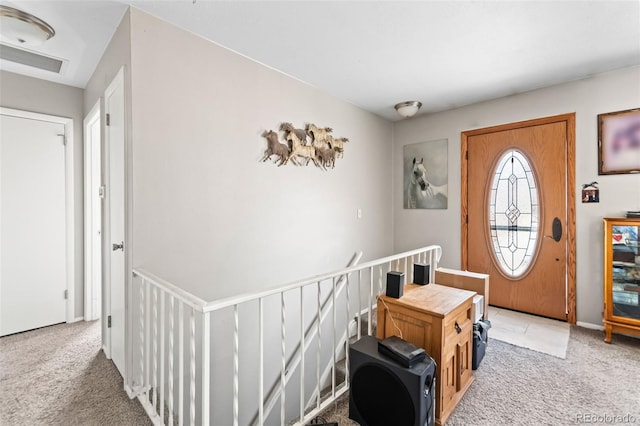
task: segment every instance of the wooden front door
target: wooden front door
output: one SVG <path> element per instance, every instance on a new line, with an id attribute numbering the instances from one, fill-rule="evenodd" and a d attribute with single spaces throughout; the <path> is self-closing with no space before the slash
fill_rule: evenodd
<path id="1" fill-rule="evenodd" d="M 575 322 L 575 251 L 574 114 L 570 114 L 466 132 L 462 136 L 463 173 L 462 181 L 462 263 L 465 270 L 490 274 L 490 304 L 529 313 Z"/>

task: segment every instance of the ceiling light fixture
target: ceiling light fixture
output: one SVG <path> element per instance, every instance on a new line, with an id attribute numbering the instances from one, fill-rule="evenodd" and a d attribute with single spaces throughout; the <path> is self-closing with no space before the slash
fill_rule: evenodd
<path id="1" fill-rule="evenodd" d="M 422 103 L 418 101 L 408 101 L 406 102 L 402 102 L 395 105 L 394 107 L 398 114 L 404 118 L 408 118 L 414 116 L 422 106 Z"/>
<path id="2" fill-rule="evenodd" d="M 2 5 L 0 5 L 0 35 L 2 39 L 8 42 L 23 45 L 37 46 L 52 38 L 55 34 L 55 30 L 48 24 L 44 21 L 30 14 L 17 9 Z"/>

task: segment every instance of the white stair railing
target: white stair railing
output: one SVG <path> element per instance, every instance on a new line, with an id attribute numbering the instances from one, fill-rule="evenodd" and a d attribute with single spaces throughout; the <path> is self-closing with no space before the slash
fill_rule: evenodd
<path id="1" fill-rule="evenodd" d="M 349 337 L 361 337 L 361 315 L 367 313 L 369 322 L 367 334 L 372 334 L 372 312 L 375 306 L 377 294 L 383 291 L 386 272 L 393 270 L 405 272 L 407 282 L 413 282 L 413 263 L 430 263 L 431 282 L 441 256 L 440 246 L 429 246 L 423 248 L 356 265 L 270 290 L 207 302 L 142 269 L 134 269 L 133 289 L 129 303 L 133 325 L 133 347 L 127 348 L 133 368 L 129 385 L 155 425 L 228 425 L 250 424 L 257 410 L 256 424 L 304 424 L 348 390 L 348 370 L 343 383 L 336 383 L 336 363 L 344 356 L 348 357 Z M 264 382 L 276 384 L 274 390 L 265 392 Z M 270 410 L 279 404 L 280 410 Z M 320 392 L 327 388 L 326 396 Z"/>
<path id="2" fill-rule="evenodd" d="M 284 378 L 285 385 L 287 384 L 300 364 L 304 360 L 301 355 L 306 351 L 316 337 L 317 329 L 314 322 L 310 322 L 304 330 L 305 323 L 301 320 L 301 334 L 303 329 L 304 331 L 304 336 L 296 346 L 292 354 L 287 360 L 284 369 L 287 372 Z M 269 391 L 265 399 L 263 417 L 268 415 L 277 403 L 278 399 L 277 391 L 283 379 L 279 377 L 274 382 Z M 333 291 L 323 302 L 320 309 L 321 313 L 320 322 L 323 323 L 328 315 L 331 305 Z M 348 283 L 348 274 L 338 278 L 336 293 L 340 295 Z M 354 255 L 348 266 L 349 267 L 356 265 L 360 260 L 362 256 L 361 251 Z M 250 424 L 258 424 L 259 412 L 256 412 Z"/>

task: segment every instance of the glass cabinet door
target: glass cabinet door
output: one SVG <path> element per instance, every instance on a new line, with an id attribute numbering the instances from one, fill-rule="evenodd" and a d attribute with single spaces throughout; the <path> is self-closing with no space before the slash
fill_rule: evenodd
<path id="1" fill-rule="evenodd" d="M 611 234 L 612 238 L 612 285 L 613 315 L 615 316 L 633 319 L 640 319 L 640 250 L 638 236 L 640 226 L 613 225 Z"/>

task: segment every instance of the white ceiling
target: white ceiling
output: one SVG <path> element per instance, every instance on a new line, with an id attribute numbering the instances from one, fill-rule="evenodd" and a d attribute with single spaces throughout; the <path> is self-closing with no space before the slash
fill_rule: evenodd
<path id="1" fill-rule="evenodd" d="M 10 1 L 0 0 L 4 4 L 30 12 L 50 23 L 56 30 L 56 36 L 36 51 L 69 60 L 62 76 L 34 76 L 84 88 L 128 4 L 132 5 L 372 112 L 392 120 L 399 119 L 392 107 L 396 102 L 418 100 L 424 103 L 421 113 L 440 111 L 564 82 L 615 69 L 640 64 L 640 1 L 367 1 L 216 1 L 194 0 L 158 1 Z M 2 60 L 0 67 L 14 72 L 29 73 L 11 68 Z"/>
<path id="2" fill-rule="evenodd" d="M 96 67 L 127 8 L 124 4 L 112 1 L 59 1 L 55 0 L 43 1 L 22 1 L 0 0 L 0 4 L 19 9 L 32 14 L 42 19 L 52 26 L 56 32 L 55 36 L 41 46 L 27 47 L 27 50 L 64 60 L 62 72 L 57 74 L 3 60 L 0 60 L 0 69 L 33 77 L 84 88 Z"/>

